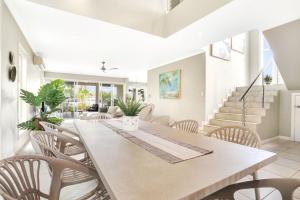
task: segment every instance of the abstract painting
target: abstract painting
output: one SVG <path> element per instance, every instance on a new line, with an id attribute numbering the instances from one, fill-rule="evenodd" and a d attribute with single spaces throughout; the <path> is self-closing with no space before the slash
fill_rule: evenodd
<path id="1" fill-rule="evenodd" d="M 231 40 L 229 39 L 225 39 L 227 40 L 220 41 L 215 43 L 211 45 L 211 56 L 219 58 L 225 60 L 229 61 L 231 58 Z"/>
<path id="2" fill-rule="evenodd" d="M 241 34 L 239 35 L 238 35 L 232 38 L 232 42 L 231 46 L 232 50 L 234 50 L 238 52 L 243 53 L 245 52 L 245 46 L 246 36 L 245 34 Z"/>
<path id="3" fill-rule="evenodd" d="M 159 74 L 159 88 L 160 98 L 171 99 L 175 99 L 180 97 L 181 89 L 181 71 L 179 70 L 174 70 L 176 71 L 172 71 Z"/>

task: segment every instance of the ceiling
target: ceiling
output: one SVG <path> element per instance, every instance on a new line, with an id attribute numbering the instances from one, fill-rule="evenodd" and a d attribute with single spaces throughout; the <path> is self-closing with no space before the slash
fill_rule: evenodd
<path id="1" fill-rule="evenodd" d="M 143 82 L 147 80 L 147 70 L 170 62 L 202 52 L 203 47 L 213 42 L 244 32 L 255 29 L 264 30 L 283 24 L 296 19 L 300 18 L 300 0 L 235 0 L 231 2 L 180 30 L 170 36 L 165 38 L 130 28 L 110 23 L 97 19 L 72 13 L 26 0 L 7 0 L 5 1 L 35 52 L 44 58 L 47 71 L 57 72 L 120 77 L 127 77 L 132 81 L 139 81 Z M 107 61 L 107 67 L 117 67 L 120 69 L 103 74 L 100 69 L 102 60 Z"/>

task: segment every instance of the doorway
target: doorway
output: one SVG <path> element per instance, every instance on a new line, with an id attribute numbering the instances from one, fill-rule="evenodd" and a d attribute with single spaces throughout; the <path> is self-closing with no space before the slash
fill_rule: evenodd
<path id="1" fill-rule="evenodd" d="M 294 123 L 294 137 L 295 141 L 296 141 L 300 142 L 300 94 L 296 94 L 295 96 L 294 94 L 294 104 L 292 105 L 294 110 L 294 119 L 292 119 Z"/>

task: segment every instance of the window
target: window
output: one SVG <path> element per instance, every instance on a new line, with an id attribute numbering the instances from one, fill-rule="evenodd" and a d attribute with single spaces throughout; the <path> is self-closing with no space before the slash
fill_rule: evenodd
<path id="1" fill-rule="evenodd" d="M 270 84 L 284 84 L 284 82 L 281 75 L 273 56 L 273 53 L 266 39 L 263 36 L 263 66 L 264 70 L 263 74 L 264 78 L 267 74 L 268 75 L 272 77 L 272 83 Z"/>
<path id="2" fill-rule="evenodd" d="M 19 46 L 19 54 L 18 73 L 18 95 L 21 91 L 21 89 L 27 90 L 27 67 L 28 63 L 27 56 L 28 55 L 24 48 L 21 46 Z M 28 120 L 29 116 L 28 115 L 29 111 L 29 107 L 26 103 L 26 102 L 21 99 L 19 95 L 18 96 L 18 123 L 24 122 L 24 121 Z M 19 134 L 21 134 L 25 131 L 22 130 L 19 130 Z"/>

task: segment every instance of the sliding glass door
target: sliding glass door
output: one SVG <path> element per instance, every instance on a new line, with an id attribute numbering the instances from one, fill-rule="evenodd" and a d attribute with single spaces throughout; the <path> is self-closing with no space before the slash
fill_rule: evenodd
<path id="1" fill-rule="evenodd" d="M 97 84 L 95 83 L 89 83 L 79 82 L 77 88 L 76 96 L 77 102 L 77 111 L 80 112 L 86 111 L 88 108 L 96 104 L 97 102 L 97 95 L 96 97 L 97 91 Z"/>
<path id="2" fill-rule="evenodd" d="M 113 93 L 113 89 L 112 84 L 101 83 L 103 84 L 101 84 L 100 93 L 100 106 L 103 108 L 107 108 L 112 105 L 113 105 L 112 99 Z"/>
<path id="3" fill-rule="evenodd" d="M 114 105 L 116 106 L 119 99 L 123 99 L 124 95 L 124 90 L 123 85 L 119 84 L 114 84 L 113 87 L 113 99 L 112 97 Z"/>
<path id="4" fill-rule="evenodd" d="M 68 81 L 66 82 L 65 83 L 65 89 L 64 93 L 66 98 L 65 102 L 62 105 L 62 112 L 63 118 L 74 118 L 75 114 L 76 105 L 75 90 L 75 82 L 72 82 Z"/>
<path id="5" fill-rule="evenodd" d="M 65 81 L 65 95 L 67 99 L 62 105 L 62 117 L 67 119 L 68 118 L 78 118 L 79 114 L 83 112 L 107 112 L 108 107 L 117 105 L 117 99 L 124 99 L 124 85 L 122 84 L 100 83 L 88 82 Z"/>

